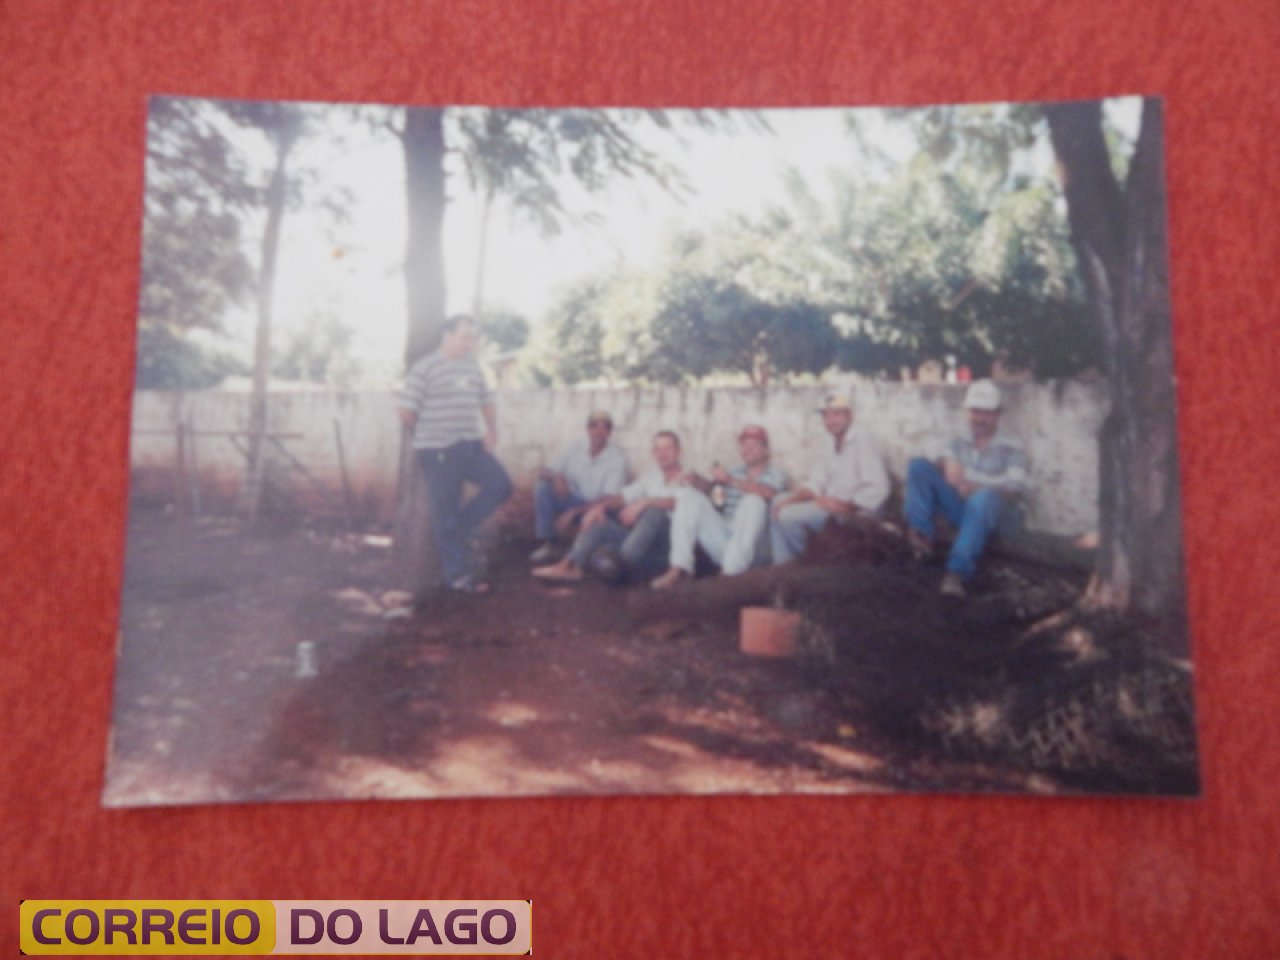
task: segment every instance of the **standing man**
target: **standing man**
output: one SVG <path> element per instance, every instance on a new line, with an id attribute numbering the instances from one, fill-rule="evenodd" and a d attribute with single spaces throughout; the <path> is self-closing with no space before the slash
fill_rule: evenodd
<path id="1" fill-rule="evenodd" d="M 710 480 L 693 474 L 678 495 L 671 523 L 670 568 L 651 583 L 653 589 L 667 589 L 692 576 L 695 566 L 695 549 L 700 545 L 725 576 L 742 573 L 753 565 L 768 525 L 769 503 L 785 486 L 785 476 L 770 464 L 769 438 L 766 429 L 757 425 L 748 425 L 741 430 L 737 441 L 743 463 L 728 470 L 717 464 L 712 468 Z M 724 504 L 719 508 L 708 495 L 717 484 L 724 489 Z"/>
<path id="2" fill-rule="evenodd" d="M 486 593 L 489 585 L 474 578 L 472 540 L 481 526 L 513 492 L 510 477 L 493 455 L 497 440 L 493 395 L 474 356 L 479 337 L 473 318 L 460 314 L 445 321 L 440 347 L 412 364 L 399 397 L 401 421 L 412 430 L 415 458 L 426 479 L 433 535 L 444 583 L 449 590 Z M 464 504 L 460 502 L 465 481 L 478 486 L 478 492 Z"/>
<path id="3" fill-rule="evenodd" d="M 965 398 L 970 433 L 952 438 L 946 453 L 935 461 L 916 457 L 908 466 L 905 509 L 910 547 L 918 559 L 928 559 L 933 551 L 935 513 L 941 513 L 958 531 L 949 554 L 940 590 L 944 595 L 962 597 L 988 539 L 1003 524 L 1016 527 L 1021 517 L 1017 502 L 1028 487 L 1028 459 L 1019 440 L 999 429 L 1002 403 L 998 387 L 988 379 L 971 384 Z"/>
<path id="4" fill-rule="evenodd" d="M 669 537 L 670 516 L 683 482 L 680 440 L 674 432 L 663 430 L 654 436 L 651 449 L 656 466 L 622 489 L 620 494 L 604 497 L 584 514 L 580 531 L 567 555 L 558 563 L 533 569 L 533 575 L 541 579 L 560 581 L 579 581 L 595 550 L 607 545 L 620 549 L 625 573 L 633 577 L 652 576 L 664 568 L 670 548 Z"/>
<path id="5" fill-rule="evenodd" d="M 775 499 L 771 532 L 773 563 L 778 564 L 788 562 L 802 551 L 811 532 L 821 529 L 830 518 L 847 519 L 857 515 L 878 516 L 890 492 L 890 482 L 882 457 L 870 434 L 854 425 L 854 409 L 848 396 L 832 394 L 827 396 L 819 409 L 825 429 L 830 438 L 808 483 L 787 497 Z"/>
<path id="6" fill-rule="evenodd" d="M 534 489 L 535 533 L 541 544 L 529 558 L 535 565 L 548 563 L 556 558 L 555 540 L 560 532 L 568 539 L 586 511 L 607 496 L 619 494 L 626 480 L 627 463 L 623 451 L 609 443 L 614 425 L 608 411 L 593 411 L 587 419 L 587 439 L 576 443 L 562 453 L 541 474 Z"/>

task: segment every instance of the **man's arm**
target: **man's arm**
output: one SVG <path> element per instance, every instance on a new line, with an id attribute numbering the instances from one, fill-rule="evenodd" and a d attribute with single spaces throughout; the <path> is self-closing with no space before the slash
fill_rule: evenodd
<path id="1" fill-rule="evenodd" d="M 680 482 L 693 487 L 703 494 L 708 494 L 713 485 L 712 481 L 693 470 L 682 475 Z"/>
<path id="2" fill-rule="evenodd" d="M 1024 450 L 1011 444 L 1006 446 L 1004 453 L 1004 469 L 997 473 L 986 473 L 972 468 L 965 472 L 965 478 L 971 492 L 976 489 L 985 488 L 995 489 L 1004 496 L 1014 498 L 1026 493 L 1029 483 L 1029 460 Z"/>
<path id="3" fill-rule="evenodd" d="M 855 503 L 828 496 L 816 496 L 812 499 L 822 509 L 839 519 L 846 519 L 857 514 L 859 509 Z"/>
<path id="4" fill-rule="evenodd" d="M 487 450 L 492 453 L 496 450 L 497 442 L 497 430 L 496 411 L 494 403 L 490 401 L 482 405 L 481 412 L 485 425 L 485 434 L 484 443 Z"/>
<path id="5" fill-rule="evenodd" d="M 745 494 L 758 496 L 768 501 L 773 499 L 782 487 L 764 481 L 764 479 L 754 480 L 749 477 L 738 478 L 724 471 L 724 478 L 720 481 L 736 489 Z"/>
<path id="6" fill-rule="evenodd" d="M 604 522 L 607 518 L 609 511 L 618 509 L 624 505 L 623 497 L 619 494 L 612 494 L 600 498 L 584 513 L 581 529 L 585 530 L 600 523 Z"/>
<path id="7" fill-rule="evenodd" d="M 817 496 L 812 489 L 806 486 L 793 491 L 785 496 L 775 497 L 772 509 L 773 515 L 777 516 L 785 506 L 796 503 L 801 503 L 816 500 Z"/>
<path id="8" fill-rule="evenodd" d="M 659 509 L 667 511 L 675 510 L 675 498 L 669 497 L 645 498 L 641 497 L 628 503 L 621 511 L 618 516 L 619 522 L 628 527 L 634 526 L 642 513 L 649 509 Z"/>

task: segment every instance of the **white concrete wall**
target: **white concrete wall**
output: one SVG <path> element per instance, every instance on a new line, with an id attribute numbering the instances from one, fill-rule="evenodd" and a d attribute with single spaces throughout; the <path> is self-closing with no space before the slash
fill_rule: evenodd
<path id="1" fill-rule="evenodd" d="M 770 431 L 775 459 L 795 480 L 803 480 L 825 434 L 815 406 L 831 386 L 755 389 L 722 387 L 507 390 L 499 393 L 500 456 L 519 488 L 530 485 L 537 469 L 563 445 L 582 435 L 588 412 L 598 408 L 610 410 L 615 420 L 615 441 L 624 448 L 634 471 L 646 467 L 651 436 L 660 429 L 672 429 L 682 437 L 686 465 L 703 471 L 715 460 L 730 464 L 736 461 L 736 432 L 745 423 L 759 423 Z M 1039 529 L 1074 535 L 1097 525 L 1098 433 L 1108 407 L 1106 386 L 1096 383 L 1061 382 L 1052 384 L 1005 384 L 1006 411 L 1003 426 L 1023 438 L 1032 462 L 1031 526 Z M 348 474 L 356 500 L 389 517 L 394 502 L 399 436 L 391 392 L 329 393 L 294 392 L 272 395 L 269 418 L 271 430 L 304 435 L 285 442 L 291 453 L 337 495 L 342 488 L 334 429 L 336 420 L 344 442 Z M 900 479 L 910 458 L 965 427 L 962 386 L 859 381 L 844 388 L 853 396 L 859 422 L 872 431 L 882 447 L 892 473 Z M 175 463 L 175 428 L 180 421 L 199 431 L 244 429 L 248 419 L 248 396 L 243 393 L 142 391 L 135 398 L 132 461 L 136 476 L 146 475 L 152 487 L 163 486 Z M 224 437 L 196 437 L 195 444 L 203 484 L 214 490 L 235 489 L 244 459 Z M 305 495 L 307 481 L 292 479 L 290 484 Z"/>

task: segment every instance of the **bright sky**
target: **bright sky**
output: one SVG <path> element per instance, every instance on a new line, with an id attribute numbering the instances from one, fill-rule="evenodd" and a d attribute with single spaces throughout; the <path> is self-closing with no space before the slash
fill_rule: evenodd
<path id="1" fill-rule="evenodd" d="M 857 161 L 853 142 L 845 133 L 844 110 L 764 111 L 772 133 L 745 123 L 729 134 L 682 128 L 680 138 L 652 132 L 645 142 L 685 171 L 692 189 L 686 197 L 673 197 L 651 182 L 619 180 L 597 194 L 587 194 L 566 176 L 563 194 L 603 219 L 597 227 L 568 230 L 550 239 L 501 204 L 496 205 L 489 232 L 484 302 L 487 307 L 515 310 L 537 323 L 559 289 L 577 277 L 616 261 L 645 266 L 657 258 L 669 233 L 682 226 L 709 225 L 732 213 L 755 213 L 783 200 L 787 167 L 798 170 L 821 196 L 830 172 Z M 357 354 L 392 379 L 398 374 L 405 333 L 405 285 L 402 272 L 406 228 L 403 156 L 397 141 L 351 128 L 341 149 L 329 144 L 309 144 L 299 160 L 322 171 L 325 185 L 346 190 L 352 199 L 348 223 L 336 224 L 313 205 L 287 212 L 281 239 L 275 303 L 275 343 L 283 343 L 291 331 L 327 310 L 358 332 Z M 480 243 L 481 206 L 456 162 L 450 162 L 445 235 L 448 306 L 450 313 L 472 309 Z M 248 347 L 255 319 L 248 309 L 232 319 L 233 335 Z M 250 256 L 257 259 L 261 222 L 248 230 Z M 265 168 L 270 159 L 260 143 L 244 144 Z M 905 156 L 910 144 L 898 144 Z"/>
<path id="2" fill-rule="evenodd" d="M 547 238 L 525 221 L 511 218 L 505 205 L 496 205 L 490 228 L 484 305 L 512 310 L 536 323 L 562 286 L 613 261 L 651 265 L 672 231 L 682 226 L 709 226 L 729 215 L 758 213 L 785 199 L 786 171 L 796 169 L 820 198 L 828 192 L 831 173 L 860 163 L 855 143 L 846 131 L 846 109 L 762 110 L 772 132 L 741 122 L 731 134 L 680 127 L 680 138 L 655 132 L 646 136 L 647 144 L 685 171 L 693 192 L 678 200 L 650 182 L 621 180 L 590 196 L 566 176 L 562 194 L 603 218 L 602 225 Z M 343 133 L 343 144 L 309 141 L 297 159 L 319 173 L 325 188 L 345 190 L 351 198 L 349 222 L 337 225 L 313 204 L 287 213 L 280 247 L 275 310 L 275 343 L 282 344 L 291 332 L 327 310 L 357 332 L 356 354 L 376 381 L 398 377 L 405 335 L 405 285 L 402 270 L 406 229 L 404 160 L 399 144 L 387 135 L 376 136 L 335 109 L 333 127 Z M 456 158 L 450 160 L 445 235 L 448 307 L 451 312 L 472 310 L 480 241 L 481 209 Z M 885 124 L 878 109 L 860 111 L 879 147 L 897 161 L 906 161 L 915 149 L 898 125 Z M 236 338 L 251 343 L 254 316 L 247 310 L 231 323 Z M 1137 99 L 1113 108 L 1123 127 L 1136 129 Z M 260 223 L 249 229 L 250 257 L 257 259 Z M 245 145 L 265 166 L 270 160 L 259 140 Z"/>

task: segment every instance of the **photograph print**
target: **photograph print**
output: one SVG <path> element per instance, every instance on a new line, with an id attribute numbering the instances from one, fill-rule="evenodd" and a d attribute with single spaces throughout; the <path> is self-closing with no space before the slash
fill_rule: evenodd
<path id="1" fill-rule="evenodd" d="M 984 793 L 1197 795 L 1199 785 L 1181 520 L 1161 101 L 1152 98 L 843 109 L 681 110 L 392 106 L 155 97 L 149 102 L 124 589 L 103 803 L 111 807 L 308 800 L 602 794 Z"/>

